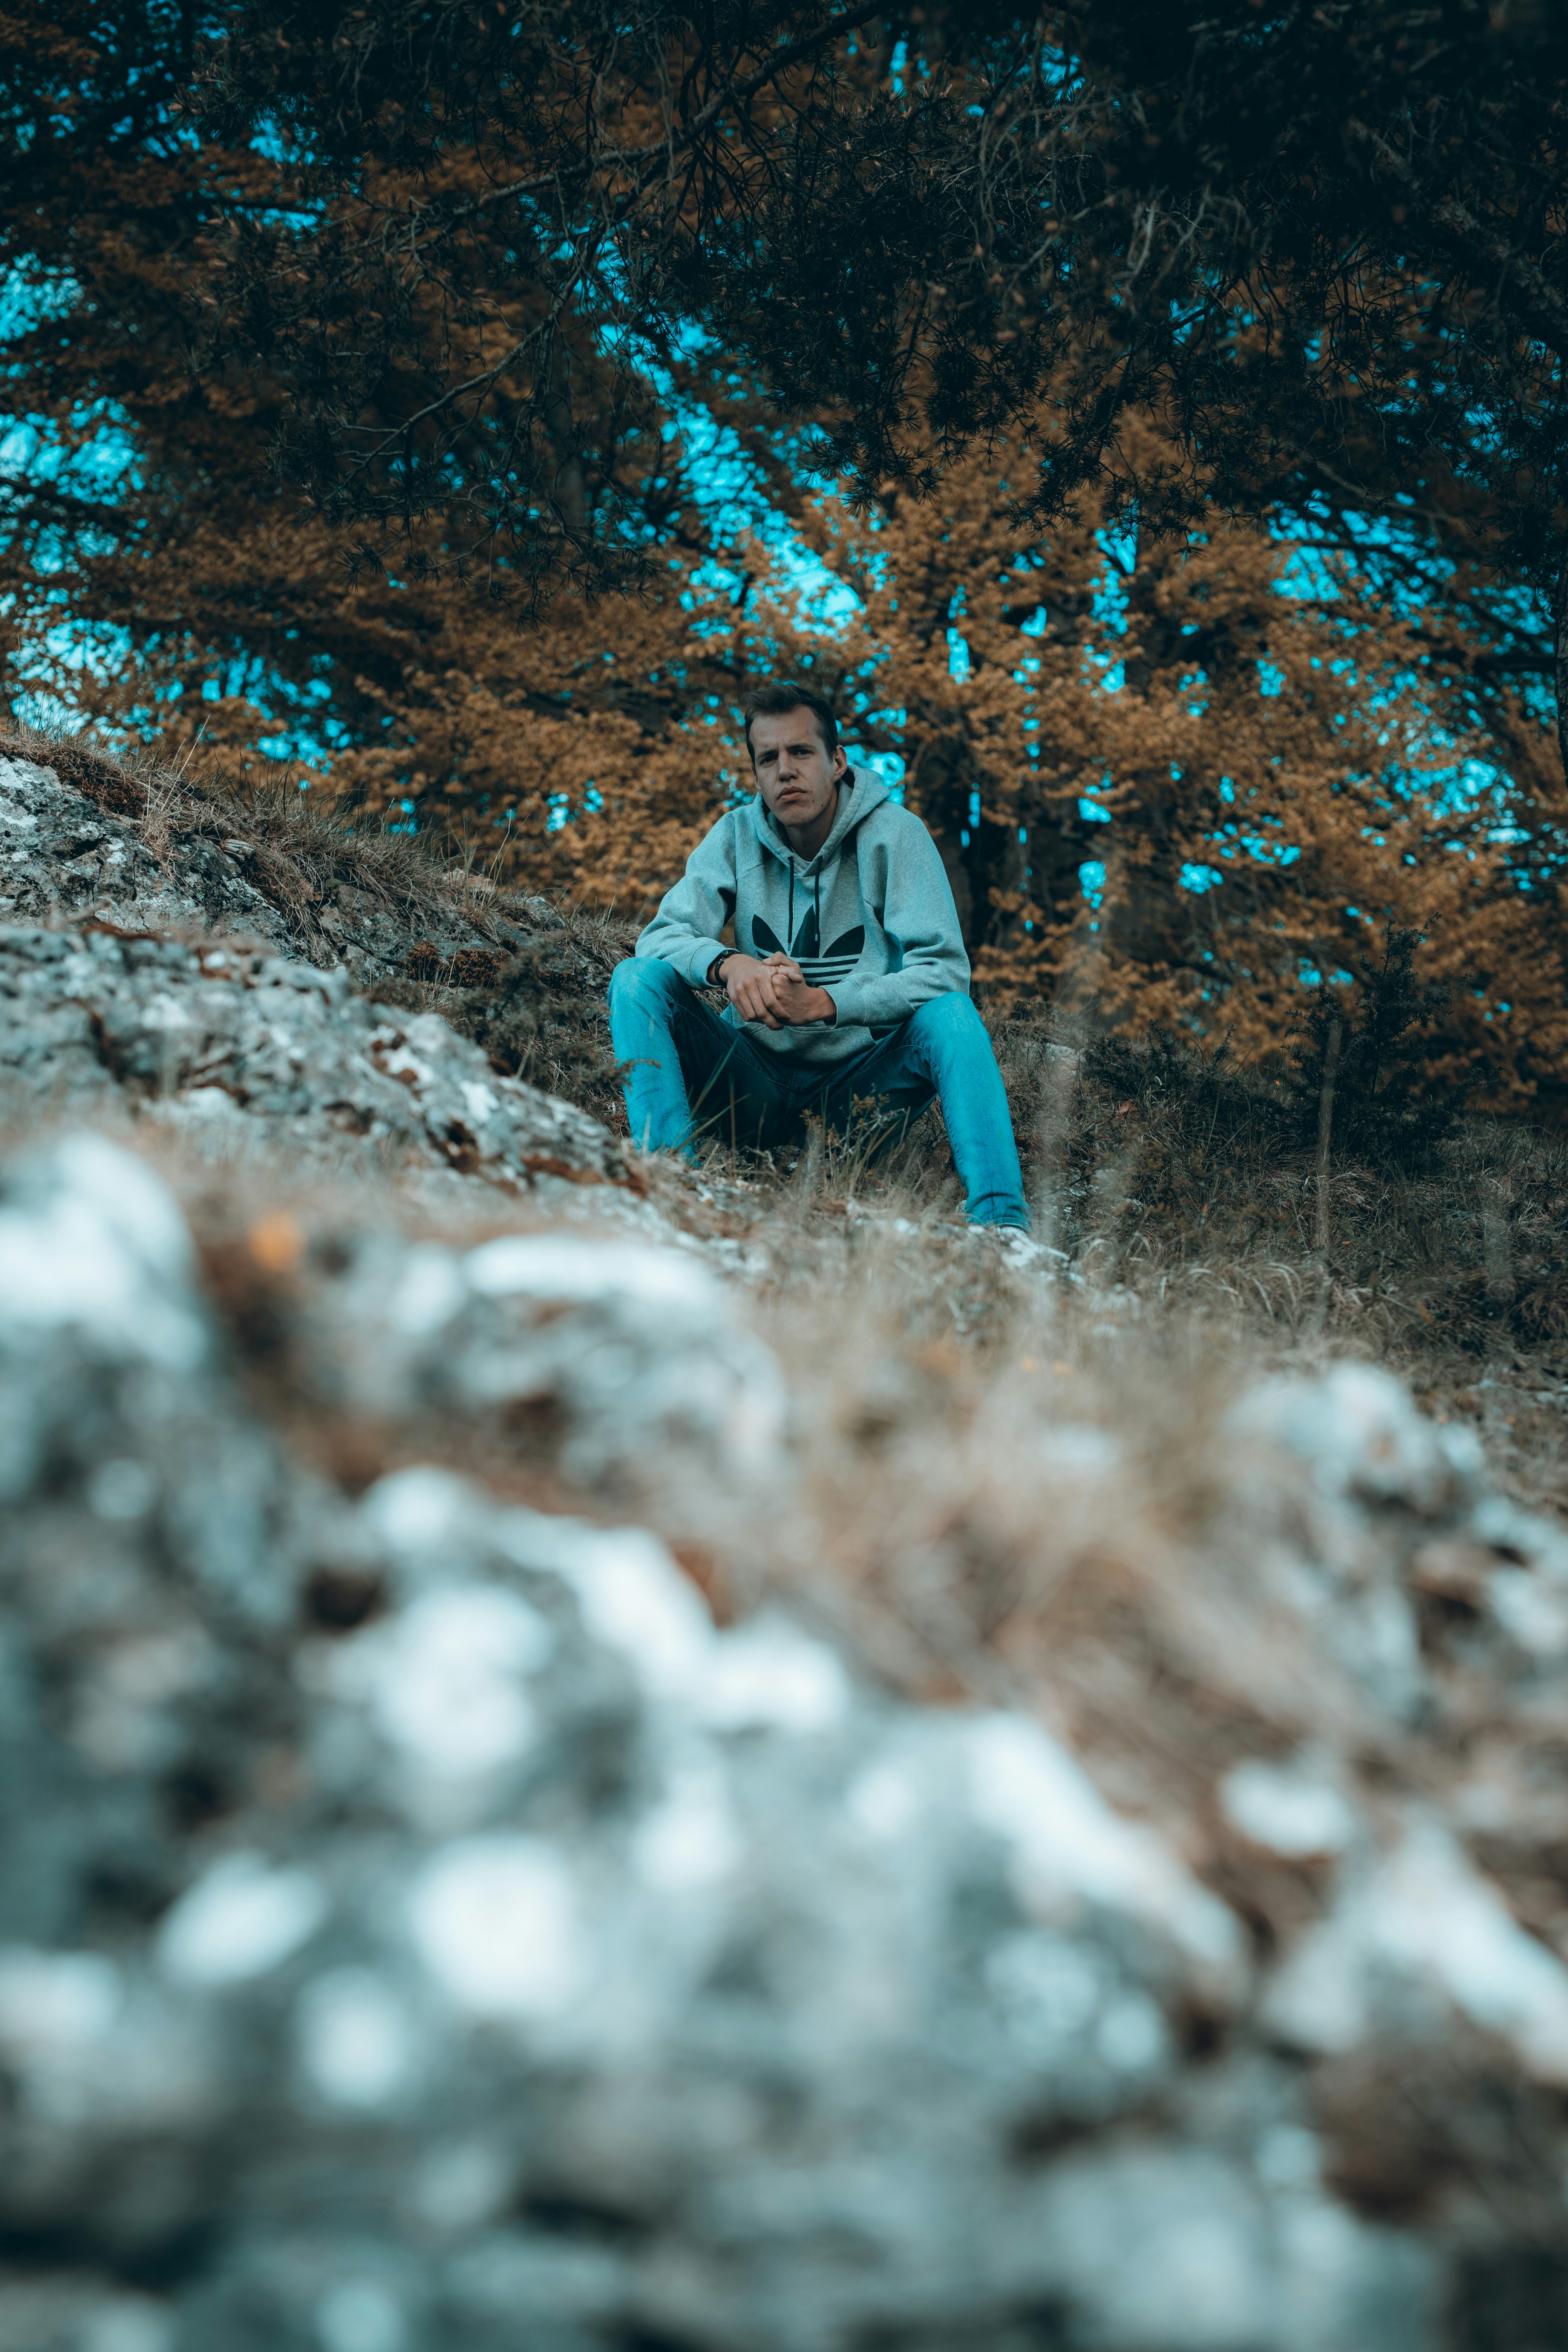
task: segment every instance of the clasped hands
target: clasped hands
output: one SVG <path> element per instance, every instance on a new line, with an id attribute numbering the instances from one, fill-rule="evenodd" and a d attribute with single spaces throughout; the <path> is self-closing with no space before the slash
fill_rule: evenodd
<path id="1" fill-rule="evenodd" d="M 720 977 L 730 1001 L 747 1021 L 758 1021 L 771 1029 L 835 1020 L 836 1005 L 826 991 L 806 982 L 798 963 L 780 950 L 763 961 L 736 952 L 725 961 Z"/>

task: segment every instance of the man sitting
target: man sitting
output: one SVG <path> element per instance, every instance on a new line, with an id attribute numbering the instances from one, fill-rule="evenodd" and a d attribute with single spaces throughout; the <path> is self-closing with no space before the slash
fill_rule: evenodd
<path id="1" fill-rule="evenodd" d="M 633 1140 L 647 1150 L 679 1149 L 694 1160 L 693 1138 L 702 1132 L 763 1149 L 792 1139 L 807 1112 L 847 1130 L 853 1106 L 869 1099 L 907 1120 L 939 1097 L 971 1223 L 1026 1229 L 1029 1221 L 1006 1097 L 987 1034 L 968 995 L 969 969 L 951 887 L 929 832 L 875 777 L 848 769 L 830 704 L 805 686 L 782 681 L 756 692 L 745 710 L 745 735 L 758 792 L 751 803 L 722 815 L 701 841 L 609 987 L 613 1050 L 628 1071 L 626 1096 Z M 721 1016 L 695 991 L 721 984 L 729 1002 Z M 731 922 L 737 947 L 726 950 L 719 934 Z"/>

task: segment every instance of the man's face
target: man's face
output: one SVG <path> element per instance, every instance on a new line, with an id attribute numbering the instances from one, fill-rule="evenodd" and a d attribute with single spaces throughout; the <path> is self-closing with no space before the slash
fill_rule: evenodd
<path id="1" fill-rule="evenodd" d="M 847 762 L 842 745 L 830 754 L 825 746 L 814 714 L 804 706 L 784 714 L 754 717 L 751 729 L 752 757 L 757 784 L 766 807 L 786 828 L 808 827 L 830 807 Z"/>

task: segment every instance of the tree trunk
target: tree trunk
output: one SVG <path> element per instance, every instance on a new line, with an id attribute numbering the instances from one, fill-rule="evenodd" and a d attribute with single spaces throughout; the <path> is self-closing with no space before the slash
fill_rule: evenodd
<path id="1" fill-rule="evenodd" d="M 582 540 L 586 521 L 586 488 L 583 463 L 578 446 L 578 429 L 571 401 L 568 360 L 563 338 L 557 332 L 551 352 L 545 412 L 545 425 L 559 459 L 552 485 L 553 502 L 568 535 Z"/>
<path id="2" fill-rule="evenodd" d="M 1555 708 L 1558 740 L 1565 778 L 1568 778 L 1568 551 L 1565 551 L 1557 580 L 1552 610 Z"/>
<path id="3" fill-rule="evenodd" d="M 1511 1183 L 1508 1175 L 1483 1177 L 1481 1190 L 1481 1213 L 1487 1298 L 1496 1304 L 1509 1304 L 1514 1300 L 1516 1289 L 1511 1263 L 1510 1226 Z"/>
<path id="4" fill-rule="evenodd" d="M 1329 1190 L 1331 1129 L 1335 1086 L 1342 1038 L 1342 1022 L 1337 1015 L 1330 1023 L 1326 1037 L 1322 1083 L 1320 1102 L 1316 1172 L 1316 1202 L 1315 1245 L 1320 1256 L 1327 1252 L 1330 1237 L 1329 1213 Z"/>

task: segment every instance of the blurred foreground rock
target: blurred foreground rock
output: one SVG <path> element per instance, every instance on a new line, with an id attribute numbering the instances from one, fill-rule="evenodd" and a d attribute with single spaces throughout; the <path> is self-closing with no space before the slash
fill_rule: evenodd
<path id="1" fill-rule="evenodd" d="M 402 1468 L 354 1500 L 289 1459 L 238 1383 L 174 1202 L 139 1160 L 87 1136 L 11 1163 L 0 1192 L 0 1474 L 4 1559 L 0 2205 L 11 2266 L 0 2305 L 6 2352 L 1518 2352 L 1560 2340 L 1568 1974 L 1464 1851 L 1463 1824 L 1403 1799 L 1380 1815 L 1342 1759 L 1308 1752 L 1235 1759 L 1217 1788 L 1228 1837 L 1318 1891 L 1285 1948 L 1202 1881 L 1170 1840 L 1111 1810 L 1070 1753 L 1021 1713 L 920 1709 L 863 1685 L 831 1648 L 773 1612 L 722 1631 L 651 1534 L 538 1515 L 437 1468 Z M 339 1272 L 299 1325 L 312 1412 L 553 1397 L 584 1475 L 672 1445 L 778 1502 L 779 1384 L 700 1268 L 542 1234 L 452 1253 L 384 1244 Z M 1333 1599 L 1359 1599 L 1352 1662 L 1391 1726 L 1445 1703 L 1422 1664 L 1421 1609 L 1462 1584 L 1471 1683 L 1543 1717 L 1561 1704 L 1565 1566 L 1548 1531 L 1497 1510 L 1470 1460 L 1377 1376 L 1349 1370 L 1260 1392 L 1237 1437 L 1292 1496 L 1296 1623 L 1339 1640 Z M 1439 2193 L 1412 2194 L 1402 2102 Z"/>

